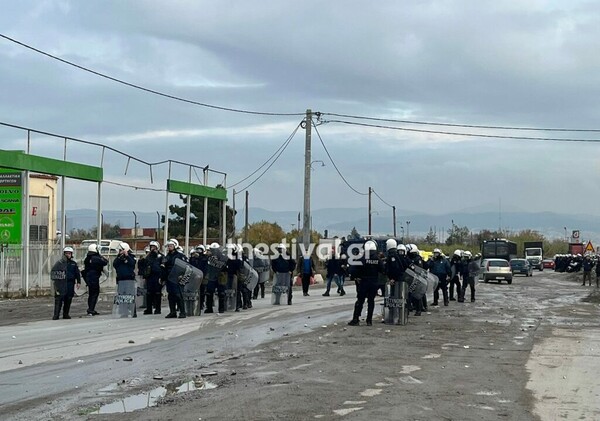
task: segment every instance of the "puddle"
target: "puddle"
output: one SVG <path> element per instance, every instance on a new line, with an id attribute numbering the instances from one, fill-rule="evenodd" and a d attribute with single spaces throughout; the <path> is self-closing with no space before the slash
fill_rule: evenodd
<path id="1" fill-rule="evenodd" d="M 104 414 L 132 412 L 141 409 L 155 406 L 160 398 L 170 395 L 196 390 L 207 390 L 217 388 L 216 384 L 201 380 L 199 381 L 191 381 L 178 385 L 174 383 L 169 384 L 163 387 L 162 386 L 140 394 L 130 396 L 120 400 L 102 406 L 97 410 L 90 414 Z M 107 394 L 118 390 L 118 385 L 111 385 L 99 390 L 100 394 Z"/>

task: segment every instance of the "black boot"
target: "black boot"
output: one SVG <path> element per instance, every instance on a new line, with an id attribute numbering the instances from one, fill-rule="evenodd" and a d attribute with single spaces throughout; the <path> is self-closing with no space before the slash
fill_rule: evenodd
<path id="1" fill-rule="evenodd" d="M 172 294 L 169 294 L 168 299 L 170 313 L 164 318 L 176 318 L 177 316 L 177 301 L 175 297 L 174 298 Z"/>
<path id="2" fill-rule="evenodd" d="M 330 296 L 330 290 L 328 287 L 325 292 L 325 293 L 322 294 L 322 296 Z"/>
<path id="3" fill-rule="evenodd" d="M 339 296 L 344 296 L 346 294 L 344 289 L 342 286 L 339 293 L 341 295 Z"/>
<path id="4" fill-rule="evenodd" d="M 60 315 L 60 313 L 62 306 L 62 297 L 60 296 L 56 296 L 55 298 L 54 309 L 53 320 L 58 320 Z"/>
<path id="5" fill-rule="evenodd" d="M 354 317 L 349 323 L 348 321 L 348 325 L 353 326 L 358 326 L 360 323 L 358 319 L 354 319 Z"/>
<path id="6" fill-rule="evenodd" d="M 220 313 L 224 313 L 226 308 L 225 301 L 226 299 L 224 294 L 219 294 L 218 301 L 218 312 Z"/>
<path id="7" fill-rule="evenodd" d="M 151 294 L 146 294 L 146 308 L 143 314 L 147 315 L 152 314 L 152 309 L 154 302 L 154 296 Z"/>
<path id="8" fill-rule="evenodd" d="M 205 313 L 212 313 L 214 312 L 213 308 L 214 302 L 214 294 L 208 294 L 206 297 L 206 308 Z"/>
<path id="9" fill-rule="evenodd" d="M 72 300 L 72 297 L 65 297 L 63 309 L 63 319 L 71 319 L 71 317 L 69 314 L 70 309 Z"/>
<path id="10" fill-rule="evenodd" d="M 156 293 L 154 297 L 154 314 L 161 314 L 162 296 L 162 294 L 160 293 Z"/>
<path id="11" fill-rule="evenodd" d="M 262 284 L 258 284 L 260 285 L 261 293 L 261 298 L 264 299 L 265 297 L 265 283 L 260 283 Z"/>

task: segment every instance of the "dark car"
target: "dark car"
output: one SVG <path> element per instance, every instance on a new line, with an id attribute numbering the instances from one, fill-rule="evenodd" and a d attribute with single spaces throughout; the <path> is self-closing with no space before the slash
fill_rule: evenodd
<path id="1" fill-rule="evenodd" d="M 546 269 L 555 269 L 555 263 L 553 259 L 544 259 L 542 262 L 543 268 Z"/>
<path id="2" fill-rule="evenodd" d="M 513 275 L 520 274 L 527 276 L 532 276 L 533 268 L 530 264 L 526 259 L 510 259 L 510 265 Z"/>

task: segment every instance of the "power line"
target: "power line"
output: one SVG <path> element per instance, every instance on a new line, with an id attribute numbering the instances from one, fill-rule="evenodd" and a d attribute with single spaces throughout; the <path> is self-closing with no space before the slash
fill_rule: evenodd
<path id="1" fill-rule="evenodd" d="M 283 153 L 285 150 L 289 145 L 293 139 L 295 134 L 300 126 L 299 124 L 294 130 L 292 134 L 288 139 L 284 146 L 280 151 L 275 158 L 263 172 L 253 181 L 248 185 L 239 191 L 245 191 L 262 178 L 262 177 L 275 163 Z"/>
<path id="2" fill-rule="evenodd" d="M 478 125 L 466 124 L 430 122 L 409 120 L 389 119 L 372 117 L 323 112 L 322 115 L 328 115 L 337 117 L 359 119 L 375 121 L 401 123 L 408 124 L 451 127 L 474 128 L 509 130 L 538 131 L 572 132 L 600 132 L 600 129 L 584 129 L 576 128 L 578 129 L 562 128 L 540 128 L 528 127 L 506 126 Z"/>
<path id="3" fill-rule="evenodd" d="M 565 142 L 591 142 L 593 143 L 600 142 L 600 139 L 563 138 L 537 137 L 515 136 L 484 134 L 468 133 L 452 132 L 418 129 L 390 126 L 354 122 L 342 120 L 324 120 L 323 123 L 337 123 L 350 125 L 386 129 L 403 131 L 424 133 L 446 135 L 470 137 L 492 138 L 501 139 L 526 140 L 548 141 Z"/>
<path id="4" fill-rule="evenodd" d="M 282 148 L 284 148 L 295 135 L 300 126 L 300 124 L 298 124 L 294 130 L 290 135 L 279 147 L 263 164 L 254 171 L 244 178 L 233 184 L 228 187 L 228 188 L 232 188 L 240 184 L 255 174 L 263 168 Z"/>
<path id="5" fill-rule="evenodd" d="M 105 183 L 118 186 L 132 188 L 136 190 L 144 190 L 161 192 L 165 192 L 167 190 L 165 189 L 137 186 L 124 183 L 113 182 L 105 180 L 101 182 Z"/>
<path id="6" fill-rule="evenodd" d="M 316 125 L 313 124 L 313 126 L 326 153 L 337 172 L 347 186 L 356 193 L 360 195 L 368 195 L 368 193 L 364 193 L 359 191 L 352 186 L 346 179 L 342 174 L 341 172 L 335 163 L 323 141 L 319 132 Z"/>
<path id="7" fill-rule="evenodd" d="M 224 111 L 247 114 L 271 116 L 302 116 L 306 113 L 285 113 L 263 112 L 225 107 L 200 102 L 168 94 L 119 79 L 83 66 L 56 56 L 19 41 L 6 35 L 0 33 L 0 37 L 35 52 L 87 72 L 123 85 L 149 93 L 174 100 L 199 106 Z"/>
<path id="8" fill-rule="evenodd" d="M 390 204 L 386 201 L 372 188 L 371 189 L 372 193 L 374 193 L 383 203 L 392 208 L 394 207 L 394 206 Z"/>

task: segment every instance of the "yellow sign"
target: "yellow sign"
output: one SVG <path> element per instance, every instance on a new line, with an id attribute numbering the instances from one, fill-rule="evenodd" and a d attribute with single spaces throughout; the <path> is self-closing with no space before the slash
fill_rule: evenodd
<path id="1" fill-rule="evenodd" d="M 588 242 L 585 248 L 585 252 L 594 253 L 595 251 L 595 250 L 591 242 L 592 241 L 588 241 Z"/>

